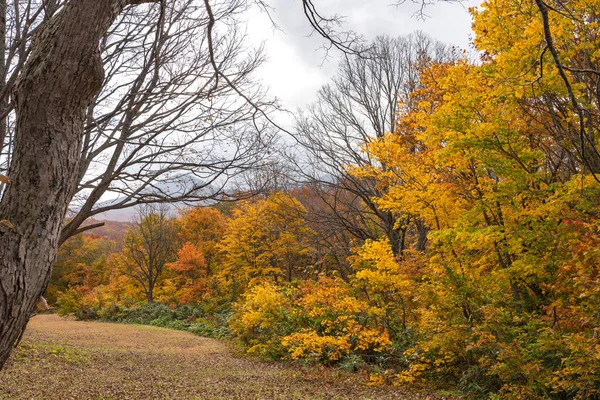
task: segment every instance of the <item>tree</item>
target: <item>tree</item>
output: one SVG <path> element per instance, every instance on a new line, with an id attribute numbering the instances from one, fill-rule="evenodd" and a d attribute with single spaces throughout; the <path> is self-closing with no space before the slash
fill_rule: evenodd
<path id="1" fill-rule="evenodd" d="M 76 189 L 86 108 L 102 85 L 103 71 L 98 43 L 122 10 L 128 5 L 139 4 L 144 0 L 114 0 L 99 2 L 95 0 L 82 0 L 65 4 L 61 11 L 51 17 L 37 30 L 32 41 L 27 59 L 19 76 L 14 93 L 16 121 L 13 156 L 8 175 L 11 179 L 0 203 L 0 259 L 0 365 L 4 365 L 13 344 L 22 333 L 37 300 L 45 289 L 56 254 L 60 232 L 65 214 Z"/>
<path id="2" fill-rule="evenodd" d="M 354 203 L 361 201 L 348 192 L 332 190 L 328 192 L 323 188 L 313 185 L 307 184 L 291 192 L 305 208 L 297 217 L 305 219 L 306 223 L 315 233 L 316 240 L 314 245 L 315 257 L 318 261 L 314 267 L 318 272 L 328 275 L 333 271 L 337 271 L 343 280 L 348 280 L 353 271 L 348 258 L 351 254 L 358 241 L 366 239 L 365 230 L 375 237 L 378 235 L 377 227 L 368 221 L 370 217 L 364 213 L 353 212 L 359 207 Z M 288 213 L 297 213 L 298 209 L 290 209 Z"/>
<path id="3" fill-rule="evenodd" d="M 228 283 L 233 298 L 240 294 L 252 280 L 284 280 L 290 282 L 294 279 L 306 276 L 312 263 L 312 230 L 306 225 L 303 217 L 304 207 L 293 197 L 284 193 L 276 193 L 263 200 L 242 203 L 239 208 L 234 210 L 221 243 L 223 269 L 221 275 Z M 291 212 L 292 208 L 298 211 Z"/>
<path id="4" fill-rule="evenodd" d="M 225 233 L 226 221 L 224 215 L 214 208 L 206 207 L 193 207 L 183 211 L 181 215 L 176 221 L 179 239 L 183 246 L 178 250 L 177 258 L 174 262 L 167 264 L 168 269 L 176 273 L 169 278 L 174 290 L 173 295 L 179 304 L 188 304 L 201 301 L 208 295 L 213 295 L 218 288 L 216 276 L 220 268 L 220 256 L 219 243 Z"/>
<path id="5" fill-rule="evenodd" d="M 165 267 L 168 263 L 174 260 L 178 246 L 177 231 L 174 221 L 169 219 L 164 208 L 155 208 L 147 205 L 140 212 L 135 227 L 126 235 L 120 260 L 120 265 L 124 273 L 135 280 L 142 287 L 149 304 L 154 302 L 154 290 L 162 275 Z"/>
<path id="6" fill-rule="evenodd" d="M 171 277 L 169 280 L 174 289 L 173 295 L 178 304 L 189 304 L 201 302 L 210 291 L 209 282 L 209 271 L 205 257 L 202 251 L 192 244 L 188 242 L 183 245 L 177 254 L 177 259 L 173 262 L 166 265 L 168 269 L 174 272 L 175 276 Z"/>
<path id="7" fill-rule="evenodd" d="M 376 181 L 350 173 L 348 169 L 368 167 L 386 169 L 385 164 L 379 162 L 363 151 L 363 147 L 383 136 L 387 132 L 395 132 L 397 115 L 412 106 L 410 96 L 420 85 L 419 75 L 422 68 L 433 61 L 440 61 L 452 58 L 452 52 L 443 44 L 418 33 L 401 38 L 378 37 L 371 46 L 365 49 L 362 57 L 346 57 L 340 65 L 333 82 L 320 89 L 317 102 L 296 120 L 296 136 L 307 155 L 295 156 L 298 160 L 307 159 L 307 165 L 299 163 L 297 171 L 301 178 L 311 183 L 313 193 L 321 198 L 320 204 L 326 206 L 313 210 L 310 216 L 326 227 L 335 226 L 352 234 L 357 240 L 376 239 L 381 235 L 388 237 L 395 254 L 400 255 L 407 246 L 406 237 L 409 226 L 414 223 L 418 236 L 416 247 L 423 250 L 427 232 L 421 221 L 408 214 L 382 210 L 371 199 L 382 195 L 386 191 Z"/>
<path id="8" fill-rule="evenodd" d="M 209 274 L 214 273 L 218 267 L 219 257 L 218 243 L 224 235 L 227 223 L 225 216 L 215 208 L 207 207 L 194 207 L 185 210 L 176 222 L 178 227 L 180 241 L 183 243 L 190 243 L 203 253 L 207 269 Z"/>

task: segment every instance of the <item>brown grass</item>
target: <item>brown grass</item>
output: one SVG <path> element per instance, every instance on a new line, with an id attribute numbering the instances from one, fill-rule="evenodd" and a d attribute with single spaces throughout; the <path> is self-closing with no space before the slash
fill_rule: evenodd
<path id="1" fill-rule="evenodd" d="M 378 389 L 361 386 L 351 377 L 322 369 L 303 368 L 283 363 L 269 363 L 238 357 L 224 342 L 195 336 L 188 333 L 153 327 L 64 320 L 54 315 L 38 315 L 31 320 L 21 345 L 14 352 L 4 370 L 0 372 L 0 399 L 225 399 L 424 399 L 428 396 L 409 395 L 397 389 Z"/>

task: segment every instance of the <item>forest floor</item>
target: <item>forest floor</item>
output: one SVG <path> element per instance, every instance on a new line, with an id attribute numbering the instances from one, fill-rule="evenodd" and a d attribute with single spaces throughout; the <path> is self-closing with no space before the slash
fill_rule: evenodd
<path id="1" fill-rule="evenodd" d="M 437 397 L 409 393 L 395 388 L 374 388 L 360 385 L 355 377 L 337 370 L 307 367 L 284 363 L 264 362 L 241 357 L 226 342 L 195 336 L 189 333 L 145 326 L 64 320 L 56 315 L 38 315 L 30 321 L 22 341 L 0 374 L 0 399 L 237 399 L 433 399 Z"/>

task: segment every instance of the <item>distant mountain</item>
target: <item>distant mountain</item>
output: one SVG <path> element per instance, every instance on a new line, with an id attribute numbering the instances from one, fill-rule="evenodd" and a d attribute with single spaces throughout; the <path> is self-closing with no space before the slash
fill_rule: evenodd
<path id="1" fill-rule="evenodd" d="M 106 220 L 131 223 L 135 220 L 138 213 L 137 207 L 130 207 L 128 208 L 112 210 L 96 215 L 94 219 L 102 220 Z M 111 200 L 107 202 L 98 203 L 98 207 L 103 207 L 110 204 Z"/>

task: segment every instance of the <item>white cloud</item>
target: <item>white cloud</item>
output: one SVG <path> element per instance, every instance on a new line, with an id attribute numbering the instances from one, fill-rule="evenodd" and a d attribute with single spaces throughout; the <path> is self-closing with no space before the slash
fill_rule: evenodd
<path id="1" fill-rule="evenodd" d="M 280 99 L 284 107 L 291 110 L 304 106 L 313 101 L 319 88 L 328 81 L 335 71 L 339 58 L 339 54 L 329 53 L 334 56 L 323 62 L 324 52 L 320 49 L 324 42 L 320 37 L 310 36 L 311 29 L 303 13 L 300 0 L 274 0 L 269 3 L 274 7 L 271 16 L 281 29 L 275 30 L 267 15 L 256 10 L 249 13 L 248 34 L 255 43 L 264 42 L 268 60 L 259 72 L 258 76 L 270 89 L 272 94 Z M 323 0 L 314 4 L 323 15 L 339 14 L 345 16 L 346 27 L 364 35 L 367 40 L 371 40 L 380 35 L 396 36 L 409 34 L 417 30 L 423 31 L 436 39 L 461 48 L 468 48 L 472 34 L 470 16 L 466 8 L 480 3 L 476 0 L 472 0 L 464 3 L 440 3 L 426 7 L 425 12 L 429 17 L 423 20 L 414 17 L 419 5 L 407 3 L 398 7 L 389 5 L 389 0 Z"/>

